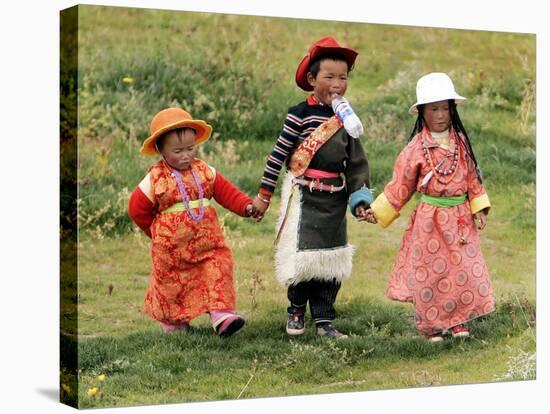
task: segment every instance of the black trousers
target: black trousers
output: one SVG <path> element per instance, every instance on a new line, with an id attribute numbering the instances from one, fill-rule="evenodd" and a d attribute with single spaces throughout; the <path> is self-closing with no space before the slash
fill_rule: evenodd
<path id="1" fill-rule="evenodd" d="M 328 281 L 312 280 L 288 286 L 287 296 L 290 302 L 289 313 L 295 310 L 305 310 L 308 301 L 312 318 L 318 323 L 327 322 L 333 320 L 336 316 L 336 312 L 334 306 L 337 294 L 341 286 L 341 282 L 334 280 Z"/>

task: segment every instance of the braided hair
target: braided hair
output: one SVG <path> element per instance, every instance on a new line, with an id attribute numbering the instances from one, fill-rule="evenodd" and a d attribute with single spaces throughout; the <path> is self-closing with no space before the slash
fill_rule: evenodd
<path id="1" fill-rule="evenodd" d="M 462 142 L 463 146 L 474 163 L 479 180 L 482 182 L 482 175 L 480 170 L 468 135 L 458 113 L 456 103 L 453 98 L 448 100 L 452 127 L 458 132 L 460 137 L 464 136 L 465 142 Z M 418 115 L 414 126 L 408 139 L 408 143 L 424 128 L 425 122 L 424 124 L 423 112 L 425 105 L 417 105 Z"/>
<path id="2" fill-rule="evenodd" d="M 409 142 L 422 130 L 424 126 L 424 122 L 423 115 L 424 105 L 418 105 L 417 108 L 418 115 L 414 126 L 409 137 L 407 142 Z"/>

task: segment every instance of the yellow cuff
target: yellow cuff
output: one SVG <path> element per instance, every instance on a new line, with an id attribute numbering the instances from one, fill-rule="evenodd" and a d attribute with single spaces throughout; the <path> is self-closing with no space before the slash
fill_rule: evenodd
<path id="1" fill-rule="evenodd" d="M 389 201 L 384 193 L 381 193 L 375 200 L 371 205 L 371 207 L 377 220 L 380 225 L 384 228 L 388 227 L 393 221 L 399 217 L 399 213 L 392 205 Z"/>
<path id="2" fill-rule="evenodd" d="M 471 213 L 475 214 L 482 210 L 486 208 L 490 208 L 491 206 L 488 196 L 486 192 L 470 201 Z"/>

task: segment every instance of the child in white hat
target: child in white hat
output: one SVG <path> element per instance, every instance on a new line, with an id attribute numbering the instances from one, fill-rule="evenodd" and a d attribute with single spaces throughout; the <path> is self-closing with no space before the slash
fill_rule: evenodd
<path id="1" fill-rule="evenodd" d="M 431 73 L 419 79 L 416 90 L 417 102 L 408 110 L 418 116 L 408 143 L 396 160 L 392 179 L 368 210 L 383 228 L 387 227 L 399 216 L 399 212 L 417 190 L 422 194 L 420 202 L 412 214 L 392 271 L 386 294 L 390 299 L 414 303 L 417 329 L 431 342 L 441 341 L 445 333 L 451 333 L 453 337 L 469 337 L 468 321 L 495 311 L 495 300 L 488 272 L 480 247 L 478 231 L 485 227 L 490 204 L 469 138 L 457 112 L 456 104 L 467 99 L 456 93 L 452 80 L 445 73 Z"/>

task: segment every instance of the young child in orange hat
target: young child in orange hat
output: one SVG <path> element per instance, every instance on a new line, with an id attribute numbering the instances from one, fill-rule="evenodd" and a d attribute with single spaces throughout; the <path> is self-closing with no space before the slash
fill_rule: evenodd
<path id="1" fill-rule="evenodd" d="M 348 84 L 348 76 L 358 54 L 355 50 L 343 47 L 332 37 L 325 37 L 314 43 L 298 66 L 296 73 L 296 83 L 302 89 L 311 93 L 306 100 L 289 109 L 282 131 L 266 164 L 258 195 L 254 201 L 256 218 L 261 219 L 269 206 L 282 166 L 286 165 L 288 171 L 282 187 L 281 208 L 278 226 L 276 261 L 276 271 L 279 282 L 286 287 L 289 302 L 286 332 L 291 336 L 305 333 L 305 313 L 308 302 L 317 335 L 337 339 L 347 338 L 331 324 L 337 315 L 334 304 L 343 279 L 351 275 L 353 247 L 347 241 L 346 216 L 348 201 L 351 213 L 362 218 L 372 199 L 370 191 L 368 162 L 359 137 L 363 131 L 361 123 L 344 97 Z"/>
<path id="2" fill-rule="evenodd" d="M 213 128 L 202 120 L 193 119 L 190 114 L 179 108 L 169 108 L 159 112 L 151 121 L 151 134 L 144 142 L 140 152 L 145 155 L 161 155 L 162 159 L 152 164 L 144 178 L 131 194 L 128 211 L 131 218 L 152 240 L 152 272 L 145 298 L 144 312 L 162 324 L 165 333 L 188 329 L 190 320 L 204 313 L 209 313 L 213 328 L 220 337 L 227 337 L 239 330 L 245 323 L 244 319 L 234 311 L 236 302 L 233 275 L 233 261 L 232 254 L 224 239 L 216 211 L 210 201 L 213 197 L 220 205 L 240 216 L 248 218 L 254 211 L 251 199 L 239 190 L 219 172 L 205 162 L 195 157 L 197 146 L 209 139 Z"/>
<path id="3" fill-rule="evenodd" d="M 495 299 L 486 265 L 480 247 L 478 231 L 485 227 L 491 204 L 482 182 L 481 176 L 470 140 L 457 111 L 457 104 L 467 99 L 456 93 L 452 80 L 444 73 L 431 73 L 419 78 L 417 85 L 417 101 L 408 111 L 417 115 L 416 122 L 407 144 L 396 159 L 392 180 L 372 204 L 370 212 L 381 226 L 386 228 L 399 216 L 399 212 L 417 191 L 421 194 L 420 201 L 411 216 L 392 271 L 386 294 L 391 300 L 414 303 L 417 330 L 431 342 L 440 342 L 448 332 L 454 337 L 469 337 L 468 321 L 495 311 Z"/>

